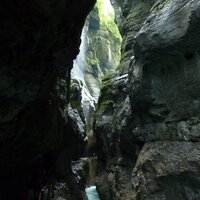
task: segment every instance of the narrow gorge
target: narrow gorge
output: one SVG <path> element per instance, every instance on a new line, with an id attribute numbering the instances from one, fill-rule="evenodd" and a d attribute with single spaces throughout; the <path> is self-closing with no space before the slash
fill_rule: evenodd
<path id="1" fill-rule="evenodd" d="M 200 0 L 56 0 L 34 0 L 30 2 L 26 0 L 1 0 L 0 5 L 0 15 L 2 27 L 0 31 L 0 156 L 0 200 L 200 200 L 200 22 Z"/>

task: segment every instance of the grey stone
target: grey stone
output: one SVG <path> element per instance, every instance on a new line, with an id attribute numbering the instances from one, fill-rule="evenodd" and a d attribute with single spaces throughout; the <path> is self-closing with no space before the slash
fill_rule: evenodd
<path id="1" fill-rule="evenodd" d="M 199 174 L 200 164 L 200 143 L 184 142 L 169 142 L 165 141 L 163 142 L 158 142 L 146 143 L 141 151 L 132 175 L 133 186 L 134 190 L 134 200 L 151 200 L 155 199 L 164 200 L 175 199 L 180 200 L 185 199 L 192 200 L 200 198 Z"/>

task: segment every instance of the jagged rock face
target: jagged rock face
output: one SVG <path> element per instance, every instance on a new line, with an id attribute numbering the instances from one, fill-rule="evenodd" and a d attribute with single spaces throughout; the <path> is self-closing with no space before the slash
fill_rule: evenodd
<path id="1" fill-rule="evenodd" d="M 144 148 L 146 153 L 141 152 L 138 162 L 134 171 L 133 180 L 136 184 L 135 191 L 135 199 L 199 199 L 199 188 L 198 183 L 199 177 L 197 168 L 199 164 L 198 155 L 198 143 L 194 143 L 199 141 L 199 103 L 200 99 L 199 92 L 199 47 L 199 16 L 200 5 L 199 1 L 177 1 L 168 2 L 158 11 L 153 13 L 147 20 L 143 27 L 136 36 L 135 55 L 135 62 L 131 68 L 131 90 L 132 108 L 138 123 L 133 133 L 144 141 L 165 141 L 161 143 L 146 144 Z M 147 196 L 140 193 L 144 188 L 143 184 L 144 180 L 152 186 L 145 189 Z M 149 169 L 143 175 L 139 168 L 146 168 L 149 164 Z M 165 140 L 178 141 L 183 142 L 169 143 Z M 161 157 L 161 161 L 153 159 L 158 156 Z M 148 165 L 146 161 L 141 163 L 140 159 L 145 160 L 149 160 Z M 182 141 L 194 141 L 192 143 Z M 144 178 L 139 179 L 140 175 Z"/>
<path id="2" fill-rule="evenodd" d="M 175 199 L 180 200 L 184 199 L 191 200 L 200 199 L 199 180 L 200 150 L 200 145 L 198 141 L 197 143 L 191 142 L 173 142 L 165 141 L 163 142 L 154 142 L 145 144 L 138 158 L 137 163 L 133 172 L 133 178 L 134 194 L 133 199 L 148 200 L 166 200 Z"/>
<path id="3" fill-rule="evenodd" d="M 101 159 L 107 159 L 114 155 L 118 155 L 117 148 L 119 142 L 123 142 L 121 139 L 120 135 L 124 130 L 122 129 L 126 128 L 127 121 L 129 120 L 128 117 L 130 117 L 130 103 L 129 98 L 127 95 L 126 85 L 128 80 L 127 79 L 127 75 L 121 77 L 117 77 L 114 75 L 106 77 L 103 81 L 103 85 L 99 99 L 98 106 L 96 114 L 96 120 L 95 127 L 97 136 L 101 142 L 106 143 L 102 148 L 97 148 L 99 155 Z M 122 115 L 122 118 L 118 117 Z M 115 133 L 117 129 L 118 133 Z M 126 99 L 125 102 L 122 100 Z M 106 157 L 103 156 L 106 155 Z"/>
<path id="4" fill-rule="evenodd" d="M 117 102 L 116 96 L 112 96 L 112 94 L 119 93 L 120 89 L 114 90 L 115 82 L 110 80 L 107 84 L 111 88 L 111 95 L 108 96 L 107 91 L 102 95 L 98 113 L 106 102 L 111 102 L 108 110 L 97 117 L 96 125 L 97 131 L 97 137 L 103 151 L 99 152 L 99 157 L 102 161 L 101 163 L 107 169 L 106 173 L 100 171 L 97 179 L 99 195 L 106 193 L 104 191 L 109 191 L 112 195 L 104 195 L 102 199 L 117 199 L 121 200 L 130 199 L 137 200 L 146 199 L 151 200 L 155 199 L 164 200 L 175 199 L 179 200 L 188 199 L 194 200 L 199 198 L 200 189 L 199 184 L 199 108 L 200 97 L 199 78 L 199 70 L 200 66 L 199 57 L 199 33 L 200 2 L 196 0 L 191 1 L 187 0 L 163 0 L 159 1 L 124 1 L 123 12 L 125 16 L 122 27 L 123 40 L 122 45 L 122 66 L 124 61 L 123 54 L 127 59 L 129 66 L 128 84 L 128 90 L 122 99 Z M 127 136 L 126 145 L 128 140 L 132 144 L 126 149 L 132 148 L 133 154 L 122 153 L 123 149 L 119 148 L 115 149 L 108 147 L 122 129 L 121 136 Z M 119 165 L 112 161 L 120 158 L 128 160 L 132 160 L 132 166 L 123 168 L 126 173 L 132 171 L 133 173 L 129 180 L 121 171 L 117 171 Z M 125 112 L 116 111 L 120 113 L 127 113 L 127 115 L 113 115 L 118 107 L 123 108 L 127 101 L 127 94 L 130 98 L 130 105 Z M 130 192 L 129 198 L 124 194 L 127 194 L 121 183 L 130 181 L 132 178 L 132 185 L 127 184 Z M 107 167 L 112 165 L 107 163 L 114 163 L 112 170 Z M 123 28 L 129 31 L 123 32 Z M 114 124 L 120 124 L 114 128 Z M 127 52 L 127 57 L 123 52 Z M 140 151 L 143 144 L 142 152 Z"/>
<path id="5" fill-rule="evenodd" d="M 103 76 L 109 72 L 113 71 L 118 65 L 120 60 L 120 56 L 121 38 L 118 28 L 114 21 L 114 13 L 110 4 L 105 0 L 98 0 L 96 5 L 87 18 L 85 24 L 84 29 L 82 35 L 82 49 L 81 55 L 77 58 L 76 63 L 80 69 L 78 73 L 77 66 L 74 66 L 74 69 L 72 71 L 72 78 L 76 79 L 80 79 L 86 85 L 84 85 L 92 96 L 97 101 L 99 95 L 101 82 Z"/>
<path id="6" fill-rule="evenodd" d="M 115 13 L 115 21 L 119 28 L 120 31 L 121 29 L 123 19 L 122 10 L 123 4 L 123 0 L 110 0 L 111 3 L 114 9 Z"/>
<path id="7" fill-rule="evenodd" d="M 79 108 L 79 114 L 82 107 L 83 113 L 83 119 L 85 120 L 87 129 L 87 136 L 86 140 L 88 141 L 85 151 L 84 156 L 93 156 L 95 149 L 95 145 L 96 141 L 93 133 L 93 123 L 94 113 L 99 95 L 101 82 L 104 75 L 108 73 L 113 72 L 118 65 L 120 60 L 120 56 L 121 38 L 118 28 L 114 21 L 114 12 L 111 5 L 109 1 L 105 0 L 98 0 L 96 5 L 87 18 L 85 24 L 81 37 L 82 42 L 80 48 L 80 53 L 74 62 L 74 66 L 72 70 L 72 77 L 73 81 L 71 84 L 72 88 L 71 92 L 74 97 L 78 96 L 82 98 L 80 106 L 74 100 L 72 103 L 72 107 Z M 76 92 L 80 91 L 80 95 Z M 80 85 L 77 87 L 77 83 Z"/>
<path id="8" fill-rule="evenodd" d="M 200 44 L 198 39 L 200 34 L 198 21 L 199 17 L 200 3 L 197 1 L 187 2 L 189 1 L 173 1 L 170 3 L 166 4 L 164 8 L 149 17 L 143 27 L 136 36 L 135 55 L 136 60 L 131 69 L 131 95 L 133 112 L 138 113 L 141 127 L 143 132 L 144 140 L 192 140 L 196 141 L 199 140 L 199 118 L 200 102 L 199 71 L 200 67 L 199 60 L 199 46 Z M 140 129 L 138 125 L 138 130 Z"/>
<path id="9" fill-rule="evenodd" d="M 135 140 L 132 134 L 131 117 L 131 113 L 130 100 L 128 95 L 127 97 L 127 89 L 126 87 L 128 79 L 127 73 L 126 75 L 119 77 L 115 75 L 110 76 L 106 77 L 103 81 L 103 85 L 99 99 L 98 106 L 96 114 L 95 133 L 97 138 L 97 152 L 99 160 L 98 165 L 96 183 L 99 194 L 101 199 L 109 200 L 112 199 L 131 199 L 132 193 L 131 182 L 131 178 L 132 170 L 134 165 L 140 149 L 140 144 L 135 142 Z"/>
<path id="10" fill-rule="evenodd" d="M 0 40 L 1 44 L 0 49 L 1 54 L 0 63 L 0 89 L 1 93 L 0 102 L 0 155 L 1 159 L 0 164 L 0 197 L 2 200 L 7 199 L 26 199 L 26 192 L 31 183 L 32 176 L 31 167 L 41 160 L 49 166 L 54 166 L 57 155 L 63 147 L 63 136 L 68 134 L 67 131 L 63 132 L 63 128 L 66 122 L 66 118 L 63 111 L 67 100 L 67 93 L 68 83 L 70 78 L 66 76 L 72 67 L 72 61 L 77 55 L 80 42 L 80 36 L 86 15 L 88 14 L 94 4 L 94 0 L 84 1 L 69 1 L 63 0 L 59 1 L 49 0 L 40 1 L 36 0 L 30 2 L 23 0 L 13 2 L 9 0 L 0 2 L 1 8 L 0 14 L 2 25 L 0 32 Z M 71 141 L 66 141 L 66 145 Z M 48 157 L 45 161 L 44 157 Z"/>
<path id="11" fill-rule="evenodd" d="M 138 31 L 142 28 L 144 22 L 149 15 L 150 15 L 152 6 L 153 6 L 156 1 L 157 0 L 148 0 L 150 1 L 142 0 L 126 0 L 118 3 L 118 5 L 120 5 L 122 12 L 122 24 L 120 30 L 123 39 L 122 40 L 121 55 L 122 53 L 120 64 L 118 68 L 119 69 L 121 74 L 127 73 L 128 71 L 129 66 L 131 57 L 134 56 L 134 52 L 135 36 Z M 112 0 L 117 2 L 119 2 L 116 0 Z"/>

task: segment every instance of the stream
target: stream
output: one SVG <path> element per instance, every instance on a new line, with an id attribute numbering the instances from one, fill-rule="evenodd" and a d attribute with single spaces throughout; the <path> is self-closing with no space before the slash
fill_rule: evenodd
<path id="1" fill-rule="evenodd" d="M 98 193 L 96 189 L 96 186 L 91 186 L 89 188 L 88 186 L 85 190 L 88 198 L 88 200 L 100 200 Z"/>

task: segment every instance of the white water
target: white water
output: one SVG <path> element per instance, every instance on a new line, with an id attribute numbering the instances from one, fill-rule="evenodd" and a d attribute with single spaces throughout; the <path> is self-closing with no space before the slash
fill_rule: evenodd
<path id="1" fill-rule="evenodd" d="M 98 193 L 96 189 L 96 186 L 91 186 L 89 188 L 88 186 L 85 190 L 88 198 L 88 200 L 100 200 Z"/>

